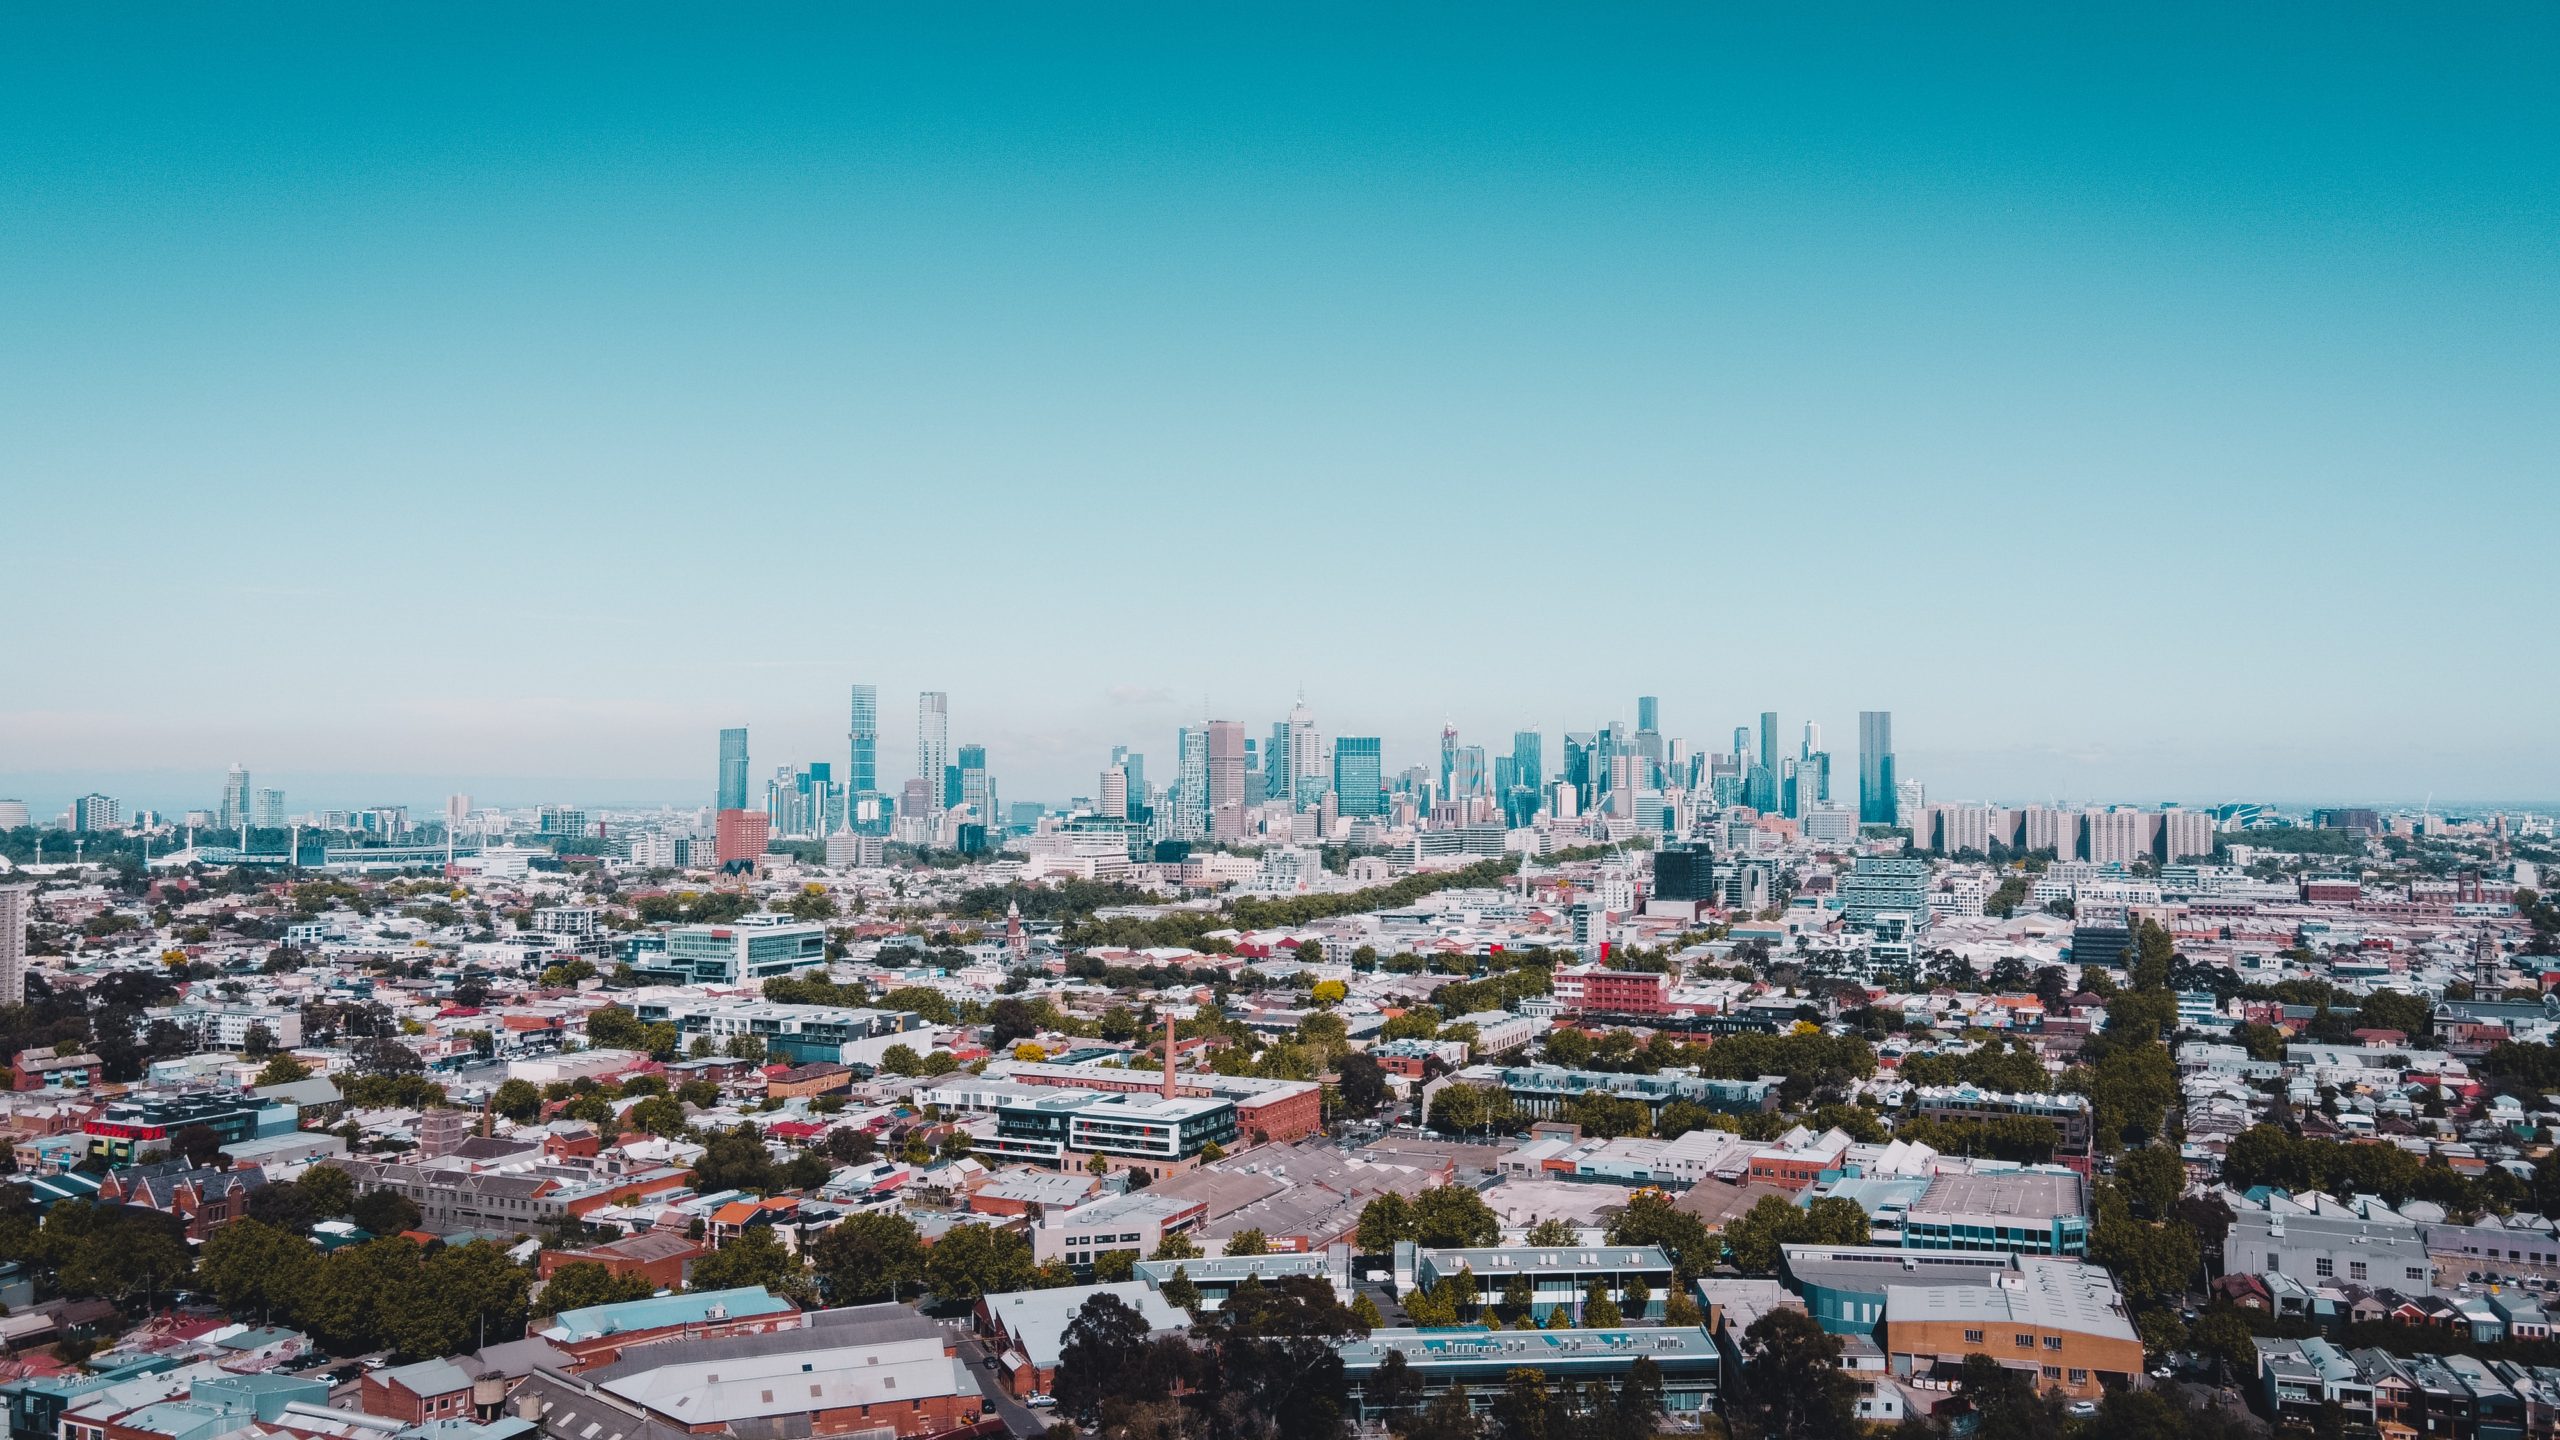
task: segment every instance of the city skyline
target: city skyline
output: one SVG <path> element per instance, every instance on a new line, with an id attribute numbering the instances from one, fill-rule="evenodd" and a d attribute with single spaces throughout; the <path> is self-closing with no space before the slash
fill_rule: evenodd
<path id="1" fill-rule="evenodd" d="M 994 25 L 923 10 L 700 17 L 641 6 L 606 44 L 577 17 L 25 12 L 0 19 L 0 201 L 14 222 L 0 261 L 0 450 L 24 621 L 0 634 L 0 788 L 36 800 L 160 771 L 211 807 L 229 763 L 309 791 L 330 775 L 412 787 L 689 785 L 702 732 L 748 722 L 793 764 L 847 759 L 847 681 L 882 685 L 881 789 L 911 774 L 907 696 L 938 687 L 1016 795 L 1076 793 L 1114 743 L 1154 752 L 1203 707 L 1264 736 L 1302 685 L 1335 731 L 1382 736 L 1391 769 L 1452 718 L 1475 741 L 1626 719 L 1643 693 L 1694 743 L 1776 706 L 1842 737 L 1877 704 L 1902 715 L 1910 770 L 1940 792 L 2405 800 L 2560 796 L 2560 675 L 2531 661 L 2550 590 L 2536 535 L 2559 531 L 2560 253 L 2550 10 L 2483 8 L 2421 26 L 2350 7 L 2318 24 L 2231 10 L 1807 14 L 1398 11 L 1277 28 L 1209 11 L 1011 12 Z"/>

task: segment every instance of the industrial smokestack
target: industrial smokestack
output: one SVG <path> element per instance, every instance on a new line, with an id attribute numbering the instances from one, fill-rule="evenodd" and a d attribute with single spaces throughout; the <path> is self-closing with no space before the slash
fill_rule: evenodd
<path id="1" fill-rule="evenodd" d="M 1176 1098 L 1175 1060 L 1176 1024 L 1174 1016 L 1169 1010 L 1166 1016 L 1166 1035 L 1162 1090 L 1162 1097 L 1168 1101 Z"/>

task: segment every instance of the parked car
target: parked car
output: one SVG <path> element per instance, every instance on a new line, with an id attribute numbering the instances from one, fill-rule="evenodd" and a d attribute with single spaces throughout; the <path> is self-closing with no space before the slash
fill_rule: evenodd
<path id="1" fill-rule="evenodd" d="M 1029 1408 L 1036 1409 L 1053 1408 L 1057 1403 L 1054 1398 L 1042 1393 L 1035 1392 L 1025 1398 L 1024 1404 Z"/>

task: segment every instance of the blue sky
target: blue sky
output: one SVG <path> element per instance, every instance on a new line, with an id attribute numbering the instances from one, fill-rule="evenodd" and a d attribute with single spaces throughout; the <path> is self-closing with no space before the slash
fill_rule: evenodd
<path id="1" fill-rule="evenodd" d="M 2560 795 L 2550 646 L 2560 330 L 2560 11 L 2520 6 L 1509 8 L 1455 7 L 438 8 L 24 8 L 0 17 L 0 460 L 11 615 L 0 637 L 0 790 L 49 804 L 96 782 L 156 803 L 207 802 L 233 759 L 315 803 L 432 798 L 463 782 L 509 799 L 707 795 L 715 727 L 750 723 L 759 765 L 839 756 L 845 682 L 880 684 L 890 768 L 907 763 L 914 691 L 939 687 L 1017 798 L 1081 791 L 1115 741 L 1169 761 L 1173 727 L 1203 710 L 1267 726 L 1302 684 L 1328 732 L 1383 734 L 1391 765 L 1417 760 L 1444 719 L 1476 738 L 1593 727 L 1660 693 L 1672 731 L 1709 743 L 1765 708 L 1823 721 L 1845 754 L 1861 707 L 1895 710 L 1905 767 L 1947 798 L 2528 798 Z"/>

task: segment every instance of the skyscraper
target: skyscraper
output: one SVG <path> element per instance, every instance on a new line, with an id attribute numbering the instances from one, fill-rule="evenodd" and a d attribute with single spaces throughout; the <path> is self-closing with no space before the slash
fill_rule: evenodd
<path id="1" fill-rule="evenodd" d="M 1207 727 L 1207 807 L 1209 827 L 1214 839 L 1241 839 L 1244 823 L 1245 740 L 1243 724 L 1233 721 L 1209 721 Z"/>
<path id="2" fill-rule="evenodd" d="M 956 779 L 956 788 L 946 788 L 945 804 L 973 806 L 981 824 L 1000 824 L 1000 817 L 994 816 L 995 801 L 994 788 L 988 769 L 985 746 L 977 744 L 964 744 L 957 747 L 952 773 Z"/>
<path id="3" fill-rule="evenodd" d="M 854 796 L 878 790 L 878 697 L 876 685 L 855 684 L 850 687 L 849 714 L 849 763 L 845 788 Z"/>
<path id="4" fill-rule="evenodd" d="M 742 811 L 748 807 L 749 764 L 748 730 L 745 726 L 721 729 L 719 737 L 719 765 L 715 811 Z"/>
<path id="5" fill-rule="evenodd" d="M 226 776 L 220 807 L 220 824 L 227 829 L 233 829 L 251 822 L 250 777 L 243 767 L 235 763 L 229 769 Z"/>
<path id="6" fill-rule="evenodd" d="M 1641 732 L 1659 732 L 1658 713 L 1658 696 L 1639 696 L 1637 706 L 1637 729 Z"/>
<path id="7" fill-rule="evenodd" d="M 1778 716 L 1776 712 L 1761 712 L 1759 724 L 1759 736 L 1752 767 L 1748 773 L 1746 804 L 1765 813 L 1775 812 L 1780 807 L 1778 757 Z"/>
<path id="8" fill-rule="evenodd" d="M 1208 795 L 1208 737 L 1205 728 L 1183 727 L 1178 733 L 1178 769 L 1175 832 L 1177 838 L 1193 839 L 1207 833 L 1210 810 Z"/>
<path id="9" fill-rule="evenodd" d="M 1338 737 L 1334 743 L 1332 786 L 1338 798 L 1339 814 L 1352 817 L 1375 817 L 1384 813 L 1384 803 L 1381 741 L 1378 737 Z"/>
<path id="10" fill-rule="evenodd" d="M 251 815 L 250 822 L 255 828 L 270 829 L 283 828 L 285 824 L 285 792 L 278 788 L 260 788 L 252 792 Z"/>
<path id="11" fill-rule="evenodd" d="M 1110 820 L 1126 820 L 1128 807 L 1128 777 L 1125 770 L 1114 765 L 1099 772 L 1096 811 L 1099 818 Z"/>
<path id="12" fill-rule="evenodd" d="M 27 925 L 36 887 L 29 885 L 0 886 L 0 1004 L 19 1005 L 25 1001 L 25 964 Z"/>
<path id="13" fill-rule="evenodd" d="M 1859 794 L 1860 824 L 1892 825 L 1898 823 L 1897 794 L 1890 711 L 1866 711 L 1860 713 Z"/>
<path id="14" fill-rule="evenodd" d="M 1287 768 L 1289 777 L 1287 795 L 1298 810 L 1312 808 L 1318 803 L 1329 782 L 1320 738 L 1310 709 L 1301 701 L 1291 710 L 1287 723 Z"/>
<path id="15" fill-rule="evenodd" d="M 918 701 L 918 739 L 916 777 L 926 782 L 926 799 L 938 813 L 947 782 L 946 771 L 951 762 L 947 692 L 921 692 Z"/>
<path id="16" fill-rule="evenodd" d="M 1268 741 L 1261 750 L 1261 764 L 1264 782 L 1262 798 L 1270 800 L 1288 800 L 1294 795 L 1294 778 L 1290 721 L 1285 720 L 1273 723 Z"/>
<path id="17" fill-rule="evenodd" d="M 1440 738 L 1439 783 L 1440 794 L 1445 797 L 1451 793 L 1457 746 L 1457 730 L 1454 723 L 1445 724 Z"/>

